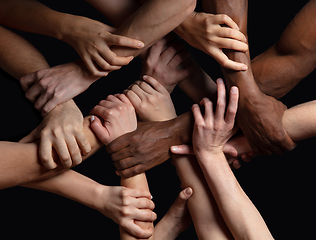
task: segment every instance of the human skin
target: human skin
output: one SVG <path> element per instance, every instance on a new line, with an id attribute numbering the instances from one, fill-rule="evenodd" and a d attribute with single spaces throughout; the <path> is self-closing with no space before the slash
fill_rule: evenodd
<path id="1" fill-rule="evenodd" d="M 254 152 L 261 154 L 281 153 L 287 150 L 292 150 L 295 145 L 284 129 L 281 121 L 283 113 L 286 108 L 282 103 L 271 97 L 261 92 L 254 79 L 251 67 L 249 51 L 245 53 L 229 50 L 224 50 L 229 58 L 238 62 L 245 63 L 249 68 L 245 71 L 232 71 L 225 68 L 222 68 L 227 87 L 236 86 L 240 89 L 240 98 L 237 118 L 237 122 L 253 148 Z M 231 17 L 237 24 L 242 32 L 247 36 L 247 23 L 248 1 L 244 0 L 233 1 L 231 0 L 222 1 L 214 0 L 204 0 L 202 3 L 204 11 L 211 13 L 224 13 Z"/>

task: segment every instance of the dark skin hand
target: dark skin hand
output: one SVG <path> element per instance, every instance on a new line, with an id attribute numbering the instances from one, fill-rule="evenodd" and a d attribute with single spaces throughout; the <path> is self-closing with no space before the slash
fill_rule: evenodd
<path id="1" fill-rule="evenodd" d="M 139 122 L 137 128 L 134 132 L 128 133 L 116 139 L 107 146 L 107 151 L 111 154 L 114 164 L 117 169 L 117 174 L 121 177 L 128 178 L 152 168 L 162 163 L 171 157 L 169 150 L 171 146 L 190 142 L 192 134 L 194 118 L 191 112 L 187 112 L 172 120 L 161 122 Z"/>
<path id="2" fill-rule="evenodd" d="M 235 71 L 222 68 L 227 87 L 235 86 L 239 87 L 240 95 L 237 118 L 237 123 L 247 138 L 254 152 L 258 154 L 262 154 L 281 153 L 288 150 L 292 150 L 295 145 L 284 129 L 281 122 L 282 116 L 286 107 L 279 101 L 262 93 L 256 83 L 252 74 L 249 52 L 244 53 L 230 50 L 224 51 L 230 59 L 234 61 L 244 63 L 248 66 L 248 70 L 244 71 Z M 241 31 L 246 35 L 247 23 L 248 0 L 203 0 L 203 11 L 218 14 L 226 14 L 232 18 L 238 25 Z"/>

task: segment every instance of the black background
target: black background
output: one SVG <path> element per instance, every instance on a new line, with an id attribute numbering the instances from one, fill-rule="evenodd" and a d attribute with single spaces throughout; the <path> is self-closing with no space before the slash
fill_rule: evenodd
<path id="1" fill-rule="evenodd" d="M 315 195 L 312 190 L 314 185 L 315 154 L 314 149 L 315 139 L 309 139 L 299 143 L 296 149 L 282 155 L 262 156 L 254 158 L 251 163 L 244 163 L 240 169 L 234 171 L 242 187 L 261 213 L 274 237 L 278 239 L 303 239 L 314 235 Z M 61 236 L 66 238 L 113 239 L 113 234 L 118 238 L 118 226 L 111 220 L 96 211 L 72 201 L 53 194 L 20 187 L 0 190 L 0 213 L 2 234 L 9 239 L 26 238 L 38 239 Z M 248 28 L 251 56 L 252 58 L 259 54 L 275 43 L 288 23 L 307 1 L 250 1 Z M 19 82 L 4 72 L 0 70 L 0 92 L 1 110 L 0 141 L 16 141 L 36 127 L 41 122 L 41 116 L 25 98 Z M 74 99 L 85 116 L 89 113 L 90 109 L 109 94 L 119 93 L 139 77 L 141 63 L 139 59 L 135 59 L 131 64 L 94 83 L 87 91 Z M 180 183 L 176 175 L 174 167 L 168 161 L 163 164 L 147 172 L 149 184 L 156 206 L 155 210 L 158 215 L 158 220 L 163 216 L 173 202 L 180 190 Z M 16 31 L 36 46 L 43 54 L 51 66 L 69 62 L 77 59 L 78 55 L 70 46 L 65 43 L 49 37 Z M 114 174 L 115 170 L 109 155 L 102 149 L 82 164 L 73 169 L 105 185 L 119 185 L 119 178 Z M 43 3 L 58 11 L 85 16 L 108 23 L 105 18 L 84 1 L 43 1 Z M 314 99 L 315 73 L 313 72 L 299 84 L 295 89 L 285 96 L 282 100 L 288 107 Z M 221 76 L 218 66 L 214 60 L 197 50 L 191 49 L 192 54 L 213 79 Z M 172 95 L 178 114 L 188 111 L 192 103 L 180 90 L 176 89 Z M 180 235 L 178 239 L 197 239 L 192 225 L 186 232 Z"/>

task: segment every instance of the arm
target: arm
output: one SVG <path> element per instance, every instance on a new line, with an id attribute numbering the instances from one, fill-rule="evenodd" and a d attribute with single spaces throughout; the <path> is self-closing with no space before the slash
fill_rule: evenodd
<path id="1" fill-rule="evenodd" d="M 8 73 L 14 77 L 19 80 L 23 76 L 43 68 L 48 68 L 49 66 L 42 54 L 32 45 L 28 41 L 16 34 L 9 30 L 5 28 L 0 26 L 0 67 Z"/>
<path id="2" fill-rule="evenodd" d="M 316 7 L 316 1 L 309 1 L 300 11 L 288 25 L 282 34 L 278 42 L 272 46 L 267 50 L 252 60 L 252 67 L 255 79 L 262 92 L 279 99 L 293 88 L 305 77 L 315 69 L 316 63 L 315 53 L 316 49 L 314 43 L 316 38 L 316 34 L 313 30 L 316 23 L 316 20 L 314 16 Z"/>
<path id="3" fill-rule="evenodd" d="M 282 103 L 273 98 L 262 93 L 256 83 L 253 76 L 251 68 L 251 64 L 248 50 L 246 53 L 227 50 L 225 52 L 229 59 L 239 62 L 244 63 L 249 67 L 246 71 L 234 71 L 222 68 L 226 82 L 228 87 L 237 86 L 240 90 L 240 98 L 237 118 L 237 122 L 253 148 L 254 152 L 266 154 L 270 154 L 274 152 L 282 152 L 286 150 L 292 150 L 295 145 L 284 129 L 281 121 L 283 113 L 286 108 Z M 203 0 L 203 8 L 206 12 L 213 13 L 224 13 L 231 17 L 237 24 L 246 37 L 247 35 L 247 18 L 248 4 L 247 0 L 240 0 L 236 1 L 228 0 L 224 1 L 212 0 Z"/>
<path id="4" fill-rule="evenodd" d="M 244 192 L 238 183 L 228 164 L 223 151 L 224 145 L 233 134 L 234 121 L 238 103 L 238 89 L 235 87 L 231 88 L 229 102 L 226 113 L 225 112 L 226 104 L 225 87 L 223 81 L 218 81 L 218 99 L 216 109 L 214 114 L 212 103 L 206 99 L 202 101 L 206 112 L 203 116 L 198 105 L 195 104 L 192 108 L 195 120 L 193 135 L 193 145 L 194 151 L 209 187 L 215 199 L 222 216 L 235 239 L 273 239 L 265 223 L 260 214 Z"/>
<path id="5" fill-rule="evenodd" d="M 106 100 L 102 100 L 94 109 L 94 114 L 101 117 L 103 124 L 99 118 L 95 117 L 91 125 L 92 128 L 100 138 L 104 144 L 107 144 L 119 136 L 127 132 L 134 131 L 137 125 L 137 120 L 135 111 L 132 104 L 127 97 L 123 94 L 118 94 L 114 96 L 108 96 Z M 147 238 L 151 239 L 151 236 L 153 232 L 153 222 L 155 219 L 155 215 L 151 221 L 139 221 L 135 220 L 135 222 L 139 227 L 138 232 L 127 232 L 126 230 L 121 228 L 120 232 L 121 234 L 121 239 L 127 240 L 128 239 L 136 239 L 135 236 L 141 235 L 141 238 Z M 126 179 L 122 178 L 121 181 L 121 185 L 127 187 L 140 190 L 149 191 L 148 185 L 145 173 L 143 173 Z"/>
<path id="6" fill-rule="evenodd" d="M 53 170 L 47 170 L 40 162 L 38 154 L 39 142 L 27 143 L 4 142 L 0 142 L 0 146 L 2 154 L 0 161 L 0 177 L 1 175 L 0 184 L 0 189 L 6 188 L 23 184 L 28 182 L 45 179 L 55 176 L 60 173 L 66 170 L 61 164 Z M 90 127 L 90 118 L 89 116 L 84 119 L 83 130 L 91 146 L 91 152 L 87 155 L 83 156 L 83 159 L 86 159 L 103 146 L 103 145 L 91 130 Z M 56 152 L 53 152 L 53 158 L 55 162 L 60 162 L 59 158 Z"/>

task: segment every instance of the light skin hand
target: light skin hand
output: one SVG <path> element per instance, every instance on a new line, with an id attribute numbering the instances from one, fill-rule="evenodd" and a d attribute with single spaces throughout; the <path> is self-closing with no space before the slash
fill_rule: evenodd
<path id="1" fill-rule="evenodd" d="M 207 160 L 208 153 L 217 154 L 223 154 L 223 149 L 226 142 L 231 138 L 234 133 L 235 116 L 237 111 L 238 101 L 238 87 L 231 87 L 230 94 L 229 103 L 225 115 L 226 101 L 225 86 L 222 80 L 220 78 L 217 82 L 218 90 L 218 94 L 217 105 L 216 110 L 214 115 L 213 110 L 213 106 L 211 101 L 205 98 L 201 102 L 205 109 L 205 113 L 203 117 L 200 108 L 197 104 L 193 105 L 192 109 L 195 120 L 194 128 L 192 138 L 192 142 L 194 151 L 198 159 L 203 160 Z"/>
<path id="2" fill-rule="evenodd" d="M 132 104 L 127 97 L 123 94 L 118 94 L 114 95 L 109 95 L 106 100 L 102 100 L 99 104 L 92 109 L 90 113 L 101 118 L 101 121 L 98 117 L 94 117 L 90 126 L 102 142 L 106 145 L 118 137 L 126 133 L 131 132 L 135 130 L 137 126 L 137 120 L 135 111 Z"/>
<path id="3" fill-rule="evenodd" d="M 58 165 L 53 159 L 53 149 L 55 149 L 59 156 L 61 162 L 65 168 L 69 168 L 82 162 L 82 155 L 86 155 L 91 151 L 91 147 L 83 131 L 83 117 L 81 112 L 74 102 L 71 100 L 58 106 L 54 109 L 44 118 L 40 125 L 33 130 L 28 136 L 27 136 L 19 141 L 23 143 L 32 142 L 40 140 L 38 152 L 40 158 L 45 168 L 50 169 L 55 169 Z"/>
<path id="4" fill-rule="evenodd" d="M 69 15 L 65 15 L 61 29 L 62 29 L 62 37 L 61 39 L 71 45 L 76 50 L 83 60 L 91 73 L 95 76 L 107 76 L 109 72 L 120 69 L 123 65 L 127 65 L 133 58 L 132 56 L 122 57 L 117 56 L 111 49 L 112 46 L 128 47 L 129 48 L 140 49 L 144 47 L 144 42 L 126 37 L 113 34 L 112 33 L 115 29 L 105 24 L 85 17 Z"/>
<path id="5" fill-rule="evenodd" d="M 100 78 L 92 75 L 81 60 L 79 60 L 74 62 L 61 65 L 46 69 L 42 69 L 36 72 L 27 75 L 21 78 L 20 82 L 24 91 L 26 91 L 26 98 L 32 102 L 37 110 L 41 111 L 43 116 L 47 115 L 54 107 L 73 98 L 74 97 L 83 92 L 94 82 Z"/>
<path id="6" fill-rule="evenodd" d="M 163 121 L 171 119 L 177 116 L 169 93 L 157 80 L 149 76 L 143 76 L 144 81 L 136 81 L 129 89 L 124 92 L 130 101 L 133 105 L 141 121 Z"/>
<path id="7" fill-rule="evenodd" d="M 157 215 L 152 211 L 155 207 L 154 203 L 151 199 L 151 194 L 147 191 L 139 189 L 134 189 L 121 186 L 101 186 L 104 188 L 101 192 L 100 196 L 97 200 L 97 208 L 101 213 L 110 218 L 115 222 L 121 226 L 134 236 L 140 237 L 144 234 L 144 230 L 136 224 L 135 224 L 134 220 L 149 222 L 156 221 Z"/>
<path id="8" fill-rule="evenodd" d="M 171 93 L 176 85 L 180 82 L 187 78 L 191 74 L 192 68 L 191 59 L 189 53 L 184 49 L 184 45 L 182 43 L 178 42 L 168 35 L 168 36 L 163 38 L 153 45 L 148 51 L 147 57 L 143 60 L 141 76 L 146 75 L 150 76 L 156 79 Z"/>
<path id="9" fill-rule="evenodd" d="M 187 42 L 192 46 L 210 55 L 224 67 L 230 69 L 239 71 L 243 70 L 247 70 L 247 65 L 230 60 L 221 49 L 230 49 L 242 52 L 246 52 L 248 49 L 247 40 L 244 34 L 240 32 L 238 26 L 229 16 L 222 14 L 215 15 L 202 12 L 200 13 L 194 12 L 177 28 L 176 32 Z M 226 25 L 226 27 L 222 27 L 221 25 Z"/>

